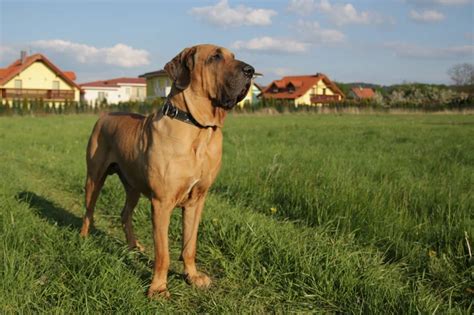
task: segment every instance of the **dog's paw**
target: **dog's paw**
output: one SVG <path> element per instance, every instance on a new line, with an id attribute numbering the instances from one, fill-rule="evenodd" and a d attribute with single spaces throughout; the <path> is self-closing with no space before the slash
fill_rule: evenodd
<path id="1" fill-rule="evenodd" d="M 197 273 L 193 275 L 187 274 L 186 273 L 185 278 L 187 283 L 189 284 L 197 287 L 203 289 L 209 288 L 211 284 L 211 278 L 205 274 L 200 272 Z"/>
<path id="2" fill-rule="evenodd" d="M 143 253 L 145 251 L 145 247 L 140 243 L 137 240 L 136 242 L 135 247 L 136 251 L 137 249 L 138 251 Z"/>
<path id="3" fill-rule="evenodd" d="M 154 300 L 166 299 L 167 300 L 171 298 L 169 291 L 168 292 L 167 288 L 161 289 L 155 289 L 149 288 L 147 295 L 148 298 Z"/>

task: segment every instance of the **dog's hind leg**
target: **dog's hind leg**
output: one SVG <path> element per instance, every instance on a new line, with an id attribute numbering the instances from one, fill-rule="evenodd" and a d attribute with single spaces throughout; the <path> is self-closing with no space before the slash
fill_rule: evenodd
<path id="1" fill-rule="evenodd" d="M 81 230 L 80 235 L 84 237 L 88 235 L 90 226 L 93 222 L 93 216 L 95 205 L 101 189 L 105 181 L 106 175 L 105 170 L 100 173 L 93 176 L 88 172 L 85 188 L 85 195 L 86 213 L 83 219 L 83 224 Z"/>
<path id="2" fill-rule="evenodd" d="M 133 211 L 138 202 L 140 197 L 140 193 L 134 190 L 129 187 L 126 187 L 126 199 L 124 207 L 121 214 L 121 218 L 122 224 L 125 234 L 129 248 L 132 249 L 136 248 L 140 251 L 144 252 L 144 248 L 137 240 L 134 233 L 132 219 Z"/>

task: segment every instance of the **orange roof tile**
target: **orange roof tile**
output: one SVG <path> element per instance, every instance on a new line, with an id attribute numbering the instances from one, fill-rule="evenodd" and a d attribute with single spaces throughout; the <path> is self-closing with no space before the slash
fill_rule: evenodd
<path id="1" fill-rule="evenodd" d="M 146 83 L 146 79 L 142 78 L 133 78 L 121 77 L 123 78 L 119 78 L 107 80 L 97 81 L 85 83 L 80 84 L 81 87 L 118 87 L 119 85 L 130 84 L 141 84 L 145 85 Z"/>
<path id="2" fill-rule="evenodd" d="M 69 71 L 64 71 L 65 76 L 69 78 L 69 79 L 73 81 L 76 80 L 76 76 L 75 72 Z"/>
<path id="3" fill-rule="evenodd" d="M 375 95 L 375 94 L 374 90 L 370 88 L 354 87 L 350 90 L 359 98 L 364 99 L 369 99 L 374 97 Z"/>

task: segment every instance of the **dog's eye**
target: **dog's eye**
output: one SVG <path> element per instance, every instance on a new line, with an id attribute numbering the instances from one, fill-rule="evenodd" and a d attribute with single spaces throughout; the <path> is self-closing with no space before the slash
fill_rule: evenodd
<path id="1" fill-rule="evenodd" d="M 218 53 L 214 55 L 211 57 L 212 62 L 213 61 L 220 61 L 222 59 L 222 55 Z"/>

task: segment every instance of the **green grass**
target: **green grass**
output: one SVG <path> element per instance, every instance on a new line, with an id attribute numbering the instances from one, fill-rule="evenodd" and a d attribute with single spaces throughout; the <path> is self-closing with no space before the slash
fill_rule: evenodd
<path id="1" fill-rule="evenodd" d="M 35 312 L 70 313 L 129 312 L 256 313 L 268 312 L 423 313 L 473 313 L 474 265 L 469 259 L 465 232 L 474 244 L 474 116 L 448 115 L 328 115 L 229 116 L 225 128 L 223 168 L 207 201 L 199 234 L 198 265 L 213 278 L 213 287 L 203 292 L 184 283 L 179 257 L 181 224 L 179 210 L 174 213 L 170 229 L 171 263 L 168 286 L 172 297 L 170 301 L 150 301 L 144 296 L 150 280 L 153 256 L 148 200 L 141 199 L 134 217 L 137 235 L 147 249 L 144 254 L 127 251 L 119 216 L 125 194 L 117 177 L 109 177 L 97 204 L 96 229 L 85 241 L 78 236 L 83 210 L 85 170 L 85 147 L 96 116 L 78 116 L 24 117 L 0 118 L 0 313 Z"/>

